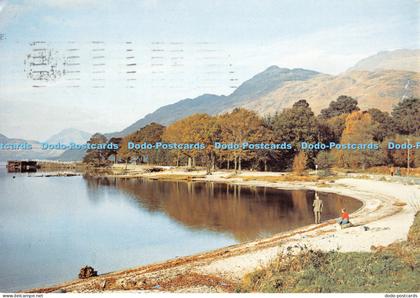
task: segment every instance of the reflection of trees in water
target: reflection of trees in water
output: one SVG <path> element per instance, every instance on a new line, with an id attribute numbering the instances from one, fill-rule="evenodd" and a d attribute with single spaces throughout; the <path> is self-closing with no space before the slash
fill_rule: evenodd
<path id="1" fill-rule="evenodd" d="M 87 186 L 86 191 L 87 189 L 87 195 L 90 200 L 94 203 L 96 203 L 100 201 L 104 196 L 108 190 L 106 187 L 116 187 L 116 178 L 100 177 L 102 178 L 92 178 L 85 176 L 84 177 L 83 181 L 84 180 Z"/>
<path id="2" fill-rule="evenodd" d="M 209 182 L 152 181 L 140 179 L 116 179 L 111 181 L 102 178 L 92 182 L 88 182 L 88 187 L 92 187 L 93 191 L 100 190 L 100 185 L 114 185 L 120 190 L 134 198 L 141 207 L 152 212 L 159 211 L 163 212 L 172 218 L 191 228 L 208 229 L 220 232 L 230 232 L 240 241 L 250 240 L 309 224 L 313 222 L 312 204 L 314 191 L 295 190 L 289 191 L 258 187 L 249 187 Z M 345 199 L 332 194 L 323 193 L 319 195 L 324 202 L 323 219 L 336 217 L 346 201 L 346 207 L 351 211 L 360 207 L 360 203 L 352 199 Z"/>

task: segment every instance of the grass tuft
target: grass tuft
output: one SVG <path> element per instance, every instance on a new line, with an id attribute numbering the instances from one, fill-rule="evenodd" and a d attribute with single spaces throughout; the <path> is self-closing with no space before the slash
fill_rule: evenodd
<path id="1" fill-rule="evenodd" d="M 306 250 L 296 255 L 290 254 L 280 256 L 266 267 L 246 275 L 243 280 L 239 291 L 243 292 L 298 293 L 325 293 L 358 292 L 380 293 L 387 292 L 420 292 L 420 238 L 420 213 L 417 213 L 413 224 L 410 229 L 407 241 L 395 243 L 385 247 L 373 247 L 373 252 L 357 252 L 343 253 L 336 251 L 325 252 L 310 250 Z"/>

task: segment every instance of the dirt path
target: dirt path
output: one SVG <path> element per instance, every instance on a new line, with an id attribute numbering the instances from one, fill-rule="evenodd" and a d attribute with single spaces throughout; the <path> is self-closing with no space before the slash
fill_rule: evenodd
<path id="1" fill-rule="evenodd" d="M 399 183 L 350 178 L 338 180 L 334 183 L 320 185 L 316 183 L 292 182 L 273 183 L 261 181 L 245 181 L 235 178 L 234 180 L 223 178 L 223 173 L 204 178 L 207 180 L 234 183 L 248 185 L 273 187 L 287 189 L 312 189 L 325 192 L 331 192 L 357 198 L 363 202 L 363 207 L 351 215 L 351 219 L 355 226 L 344 230 L 339 229 L 333 220 L 317 225 L 312 225 L 276 235 L 266 239 L 240 244 L 192 256 L 179 258 L 159 263 L 106 274 L 85 280 L 77 280 L 46 288 L 33 289 L 29 292 L 87 292 L 110 291 L 160 291 L 203 292 L 232 292 L 245 274 L 267 263 L 280 254 L 286 251 L 298 251 L 301 247 L 316 248 L 324 250 L 357 251 L 369 251 L 372 246 L 387 245 L 393 242 L 406 239 L 409 228 L 413 221 L 416 208 L 418 208 L 420 200 L 420 185 L 404 185 Z"/>

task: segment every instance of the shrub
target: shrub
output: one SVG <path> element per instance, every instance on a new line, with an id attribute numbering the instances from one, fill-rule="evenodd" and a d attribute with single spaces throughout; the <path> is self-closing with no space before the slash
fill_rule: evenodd
<path id="1" fill-rule="evenodd" d="M 307 156 L 305 152 L 301 151 L 298 155 L 296 155 L 293 161 L 293 172 L 298 175 L 302 175 L 304 171 L 306 168 L 308 160 Z"/>

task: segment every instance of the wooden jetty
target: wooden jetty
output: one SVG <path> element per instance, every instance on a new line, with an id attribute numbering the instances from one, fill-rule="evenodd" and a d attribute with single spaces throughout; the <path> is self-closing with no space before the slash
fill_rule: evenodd
<path id="1" fill-rule="evenodd" d="M 13 160 L 7 162 L 7 166 L 8 172 L 35 172 L 37 169 L 38 168 L 37 161 L 27 161 Z"/>

